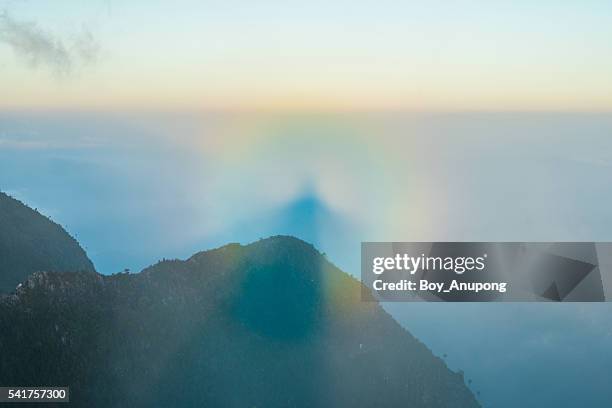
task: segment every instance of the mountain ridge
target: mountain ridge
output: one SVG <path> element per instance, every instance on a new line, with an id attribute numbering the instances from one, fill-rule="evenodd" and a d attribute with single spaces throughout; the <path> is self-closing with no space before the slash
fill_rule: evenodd
<path id="1" fill-rule="evenodd" d="M 311 245 L 293 237 L 277 236 L 245 245 L 231 244 L 212 250 L 199 252 L 185 260 L 164 260 L 135 274 L 101 275 L 95 272 L 35 272 L 11 294 L 0 297 L 0 342 L 5 352 L 0 355 L 0 383 L 27 385 L 71 385 L 71 397 L 78 406 L 261 406 L 272 407 L 297 406 L 359 406 L 479 407 L 460 374 L 450 371 L 442 361 L 387 314 L 376 302 L 361 302 L 360 283 L 330 263 Z"/>
<path id="2" fill-rule="evenodd" d="M 12 292 L 17 285 L 33 272 L 44 270 L 51 271 L 95 271 L 95 267 L 75 238 L 68 234 L 63 227 L 16 199 L 0 191 L 0 293 Z"/>

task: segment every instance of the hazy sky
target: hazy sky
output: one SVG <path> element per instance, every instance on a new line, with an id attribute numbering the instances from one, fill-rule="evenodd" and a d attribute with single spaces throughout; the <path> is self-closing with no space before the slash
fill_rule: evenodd
<path id="1" fill-rule="evenodd" d="M 319 109 L 388 108 L 427 110 L 611 110 L 612 101 L 612 3 L 606 1 L 395 1 L 391 0 L 331 1 L 262 0 L 257 2 L 237 0 L 207 1 L 59 1 L 0 0 L 0 108 L 122 108 L 189 109 L 211 108 L 280 109 L 307 108 Z"/>

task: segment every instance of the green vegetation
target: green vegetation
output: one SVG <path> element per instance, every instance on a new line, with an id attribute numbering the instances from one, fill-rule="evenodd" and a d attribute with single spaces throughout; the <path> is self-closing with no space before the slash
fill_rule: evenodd
<path id="1" fill-rule="evenodd" d="M 350 407 L 475 407 L 479 405 L 464 383 L 463 376 L 450 371 L 443 362 L 393 320 L 376 302 L 361 302 L 361 284 L 331 264 L 309 244 L 291 237 L 273 237 L 245 246 L 234 244 L 197 254 L 187 260 L 165 260 L 139 273 L 103 276 L 93 272 L 65 273 L 35 273 L 13 294 L 0 297 L 0 385 L 69 385 L 74 406 L 105 407 L 181 406 L 232 407 L 304 407 L 327 406 Z"/>
<path id="2" fill-rule="evenodd" d="M 6 293 L 14 291 L 17 285 L 22 282 L 32 273 L 38 271 L 62 271 L 66 272 L 81 271 L 94 271 L 94 266 L 76 240 L 69 235 L 62 227 L 29 207 L 5 194 L 0 191 L 0 293 Z"/>

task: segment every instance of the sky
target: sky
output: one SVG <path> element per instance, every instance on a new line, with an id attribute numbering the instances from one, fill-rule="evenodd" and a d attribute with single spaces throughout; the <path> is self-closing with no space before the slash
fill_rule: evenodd
<path id="1" fill-rule="evenodd" d="M 608 111 L 612 106 L 612 44 L 612 5 L 606 1 L 418 1 L 366 0 L 354 2 L 344 0 L 299 2 L 294 0 L 230 1 L 56 1 L 0 0 L 0 108 L 52 109 L 157 110 L 359 110 L 492 111 Z"/>

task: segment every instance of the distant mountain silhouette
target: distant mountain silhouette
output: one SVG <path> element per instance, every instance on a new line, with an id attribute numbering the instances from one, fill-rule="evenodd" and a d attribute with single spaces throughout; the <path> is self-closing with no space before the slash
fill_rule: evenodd
<path id="1" fill-rule="evenodd" d="M 277 236 L 245 246 L 234 244 L 197 254 L 186 260 L 163 261 L 139 273 L 103 276 L 93 272 L 65 273 L 36 272 L 13 294 L 0 297 L 0 385 L 70 385 L 73 406 L 110 407 L 178 406 L 183 407 L 475 407 L 479 405 L 464 383 L 462 375 L 450 371 L 440 359 L 394 321 L 377 303 L 360 301 L 361 284 L 328 262 L 314 247 L 296 238 Z"/>
<path id="2" fill-rule="evenodd" d="M 23 281 L 32 273 L 36 271 L 95 271 L 94 266 L 76 240 L 69 235 L 62 227 L 41 214 L 0 191 L 0 293 L 7 293 L 15 290 L 16 285 Z"/>
<path id="3" fill-rule="evenodd" d="M 292 199 L 277 206 L 263 210 L 246 219 L 228 227 L 225 233 L 219 237 L 221 243 L 225 243 L 238 236 L 242 238 L 246 237 L 246 242 L 255 240 L 265 236 L 277 234 L 295 236 L 318 247 L 325 241 L 326 236 L 337 234 L 349 234 L 353 232 L 354 228 L 344 214 L 340 213 L 329 207 L 323 199 L 315 192 L 307 190 Z"/>

